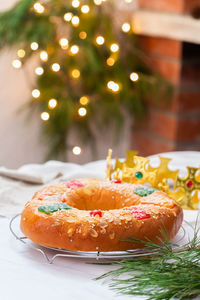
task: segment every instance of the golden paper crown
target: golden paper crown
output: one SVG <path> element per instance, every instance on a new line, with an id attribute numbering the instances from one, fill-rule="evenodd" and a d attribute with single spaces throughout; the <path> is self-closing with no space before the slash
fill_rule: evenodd
<path id="1" fill-rule="evenodd" d="M 116 158 L 114 164 L 112 164 L 112 149 L 108 149 L 106 177 L 109 181 L 113 179 L 131 183 L 150 183 L 153 187 L 161 190 L 167 193 L 174 199 L 185 209 L 197 209 L 200 201 L 199 195 L 200 189 L 200 168 L 187 167 L 188 173 L 186 177 L 182 178 L 179 177 L 179 170 L 171 171 L 168 167 L 168 165 L 172 159 L 160 156 L 159 157 L 160 161 L 160 165 L 157 167 L 152 167 L 149 163 L 149 159 L 141 156 L 137 156 L 138 151 L 126 151 L 126 158 L 123 162 Z"/>

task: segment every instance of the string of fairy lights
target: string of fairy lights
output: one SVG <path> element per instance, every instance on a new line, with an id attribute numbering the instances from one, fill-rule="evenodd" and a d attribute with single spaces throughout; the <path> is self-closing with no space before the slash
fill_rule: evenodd
<path id="1" fill-rule="evenodd" d="M 65 37 L 61 37 L 58 41 L 60 47 L 64 50 L 68 49 L 68 54 L 72 56 L 79 54 L 79 46 L 75 44 L 69 46 L 69 40 Z M 49 111 L 43 111 L 40 115 L 41 121 L 47 122 L 50 118 L 50 111 L 54 109 L 59 105 L 59 101 L 55 98 L 51 98 L 48 102 L 48 107 Z M 86 117 L 87 113 L 87 106 L 90 101 L 89 96 L 83 95 L 79 100 L 80 105 L 77 111 L 78 115 L 82 118 Z M 117 58 L 116 54 L 120 51 L 120 46 L 116 43 L 111 43 L 110 48 L 111 56 L 106 60 L 106 64 L 111 67 L 115 64 Z M 49 56 L 47 51 L 45 50 L 40 51 L 39 45 L 36 41 L 30 42 L 30 47 L 31 51 L 37 52 L 42 63 L 43 62 L 47 62 Z M 16 69 L 22 68 L 23 64 L 23 59 L 26 55 L 26 51 L 23 49 L 17 49 L 17 58 L 12 61 L 12 66 Z M 74 15 L 70 12 L 66 12 L 63 16 L 64 22 L 71 22 L 72 26 L 78 27 L 80 23 L 80 18 L 76 15 Z M 90 13 L 90 6 L 86 4 L 82 5 L 79 0 L 72 0 L 71 4 L 73 8 L 80 9 L 81 14 L 86 14 Z M 113 82 L 115 81 L 111 80 L 107 82 L 107 87 L 108 91 L 114 93 L 118 93 L 122 89 L 122 85 L 118 82 Z M 41 14 L 45 13 L 45 6 L 40 1 L 36 1 L 32 7 L 33 11 L 37 14 Z M 125 33 L 131 33 L 131 26 L 129 22 L 124 22 L 121 26 L 121 30 Z M 101 47 L 105 43 L 105 39 L 102 35 L 98 35 L 95 40 L 96 46 Z M 81 76 L 80 70 L 76 68 L 70 71 L 71 77 L 76 80 Z M 52 72 L 59 72 L 61 68 L 60 63 L 54 62 L 50 67 Z M 33 98 L 37 100 L 41 97 L 41 93 L 39 89 L 35 88 L 31 92 Z M 133 72 L 129 74 L 130 80 L 134 82 L 139 81 L 139 73 Z M 72 153 L 75 155 L 80 155 L 82 151 L 81 146 L 75 145 L 72 149 Z M 44 70 L 42 66 L 37 66 L 34 71 L 37 76 L 40 76 L 44 74 Z M 78 37 L 83 40 L 87 38 L 87 32 L 81 30 Z M 107 0 L 93 0 L 95 5 L 101 5 Z M 132 2 L 132 0 L 124 0 L 124 2 L 128 4 Z"/>

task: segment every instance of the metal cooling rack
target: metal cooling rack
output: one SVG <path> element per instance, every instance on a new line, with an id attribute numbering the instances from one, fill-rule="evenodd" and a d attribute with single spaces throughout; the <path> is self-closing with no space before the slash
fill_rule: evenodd
<path id="1" fill-rule="evenodd" d="M 89 259 L 96 260 L 100 260 L 105 259 L 103 260 L 109 261 L 125 259 L 137 257 L 148 256 L 154 254 L 159 254 L 159 251 L 153 250 L 151 248 L 147 247 L 141 249 L 137 249 L 124 251 L 98 252 L 71 251 L 69 250 L 61 249 L 50 247 L 42 246 L 34 243 L 29 239 L 25 236 L 23 234 L 20 229 L 20 218 L 21 214 L 17 214 L 17 215 L 13 217 L 10 221 L 9 226 L 11 232 L 16 239 L 31 248 L 41 253 L 47 262 L 51 264 L 58 257 L 78 258 L 87 260 Z M 194 229 L 191 224 L 184 220 L 183 223 L 176 237 L 172 240 L 171 245 L 173 250 L 180 250 L 188 246 L 193 237 L 194 233 Z"/>

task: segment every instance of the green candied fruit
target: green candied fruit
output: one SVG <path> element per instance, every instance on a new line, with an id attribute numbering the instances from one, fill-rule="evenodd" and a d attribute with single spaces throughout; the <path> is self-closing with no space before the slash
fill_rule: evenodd
<path id="1" fill-rule="evenodd" d="M 66 210 L 71 209 L 73 208 L 64 203 L 56 203 L 51 205 L 46 205 L 38 207 L 38 211 L 42 212 L 46 214 L 50 214 L 59 210 L 65 209 Z"/>
<path id="2" fill-rule="evenodd" d="M 148 196 L 149 195 L 155 192 L 155 191 L 159 191 L 157 189 L 149 187 L 144 187 L 140 188 L 137 188 L 133 190 L 134 193 L 142 197 Z"/>

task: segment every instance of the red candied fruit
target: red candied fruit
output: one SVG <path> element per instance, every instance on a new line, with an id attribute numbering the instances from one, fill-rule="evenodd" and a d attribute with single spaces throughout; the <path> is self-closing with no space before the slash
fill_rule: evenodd
<path id="1" fill-rule="evenodd" d="M 146 219 L 151 217 L 150 214 L 146 213 L 146 211 L 138 207 L 132 207 L 128 208 L 125 208 L 125 209 L 130 211 L 133 216 L 138 220 Z"/>
<path id="2" fill-rule="evenodd" d="M 84 186 L 80 181 L 76 180 L 69 180 L 71 181 L 63 182 L 63 184 L 68 188 L 72 188 L 70 187 L 77 188 L 84 187 Z"/>
<path id="3" fill-rule="evenodd" d="M 99 210 L 94 210 L 90 212 L 90 216 L 96 217 L 94 216 L 99 215 L 99 217 L 102 217 L 102 212 Z"/>
<path id="4" fill-rule="evenodd" d="M 113 180 L 112 183 L 122 184 L 121 183 L 123 182 L 120 180 Z"/>

